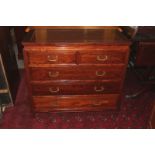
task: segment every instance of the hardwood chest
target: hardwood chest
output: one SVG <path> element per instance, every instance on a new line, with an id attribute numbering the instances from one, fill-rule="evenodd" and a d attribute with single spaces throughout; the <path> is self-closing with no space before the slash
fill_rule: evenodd
<path id="1" fill-rule="evenodd" d="M 106 109 L 112 109 L 117 107 L 120 98 L 128 60 L 130 41 L 117 29 L 64 29 L 36 28 L 27 33 L 25 40 L 23 41 L 24 49 L 24 56 L 25 64 L 29 93 L 34 110 L 38 112 L 59 111 L 96 111 Z"/>

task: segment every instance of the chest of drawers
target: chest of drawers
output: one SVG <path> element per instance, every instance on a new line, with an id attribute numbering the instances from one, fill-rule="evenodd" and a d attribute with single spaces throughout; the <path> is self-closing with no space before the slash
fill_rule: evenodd
<path id="1" fill-rule="evenodd" d="M 23 41 L 24 49 L 24 56 L 25 64 L 29 93 L 34 110 L 38 112 L 59 111 L 96 111 L 106 109 L 111 109 L 116 108 L 120 97 L 126 70 L 128 59 L 130 42 L 117 30 L 105 30 L 107 29 L 99 30 L 95 29 L 83 30 L 62 30 L 40 29 L 34 29 L 27 34 L 27 38 Z"/>

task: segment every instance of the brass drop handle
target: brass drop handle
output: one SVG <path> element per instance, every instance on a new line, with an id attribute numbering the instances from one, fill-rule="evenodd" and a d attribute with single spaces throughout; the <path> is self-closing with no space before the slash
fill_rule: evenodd
<path id="1" fill-rule="evenodd" d="M 95 85 L 94 90 L 97 92 L 103 92 L 104 91 L 104 87 L 103 86 L 99 88 L 98 89 Z"/>
<path id="2" fill-rule="evenodd" d="M 52 58 L 49 54 L 47 57 L 47 58 L 49 62 L 56 62 L 58 60 L 58 56 L 54 56 L 56 57 L 54 59 L 52 55 Z"/>
<path id="3" fill-rule="evenodd" d="M 93 106 L 99 106 L 104 104 L 105 103 L 109 103 L 109 101 L 108 100 L 104 100 L 104 101 L 96 103 L 93 103 Z"/>
<path id="4" fill-rule="evenodd" d="M 102 71 L 96 71 L 96 76 L 100 76 L 101 77 L 105 76 L 106 72 L 104 71 L 100 72 Z"/>
<path id="5" fill-rule="evenodd" d="M 105 61 L 109 58 L 108 57 L 107 55 L 103 56 L 97 56 L 97 60 L 100 61 Z"/>
<path id="6" fill-rule="evenodd" d="M 56 87 L 56 89 L 50 88 L 49 89 L 50 94 L 51 93 L 55 93 L 59 92 L 60 88 L 59 90 L 59 87 Z"/>
<path id="7" fill-rule="evenodd" d="M 56 71 L 55 73 L 49 72 L 48 73 L 48 74 L 50 78 L 57 77 L 59 76 L 59 72 Z"/>

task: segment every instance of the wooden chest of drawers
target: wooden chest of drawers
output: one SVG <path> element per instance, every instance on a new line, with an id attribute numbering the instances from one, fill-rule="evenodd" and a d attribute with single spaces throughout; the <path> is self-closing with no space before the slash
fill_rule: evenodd
<path id="1" fill-rule="evenodd" d="M 128 59 L 130 42 L 116 29 L 112 30 L 108 30 L 104 29 L 100 30 L 96 29 L 61 30 L 43 29 L 39 28 L 31 31 L 27 34 L 27 38 L 23 41 L 24 49 L 24 58 L 30 97 L 35 111 L 41 112 L 56 111 L 96 111 L 105 109 L 111 109 L 116 108 L 120 97 L 126 70 Z"/>

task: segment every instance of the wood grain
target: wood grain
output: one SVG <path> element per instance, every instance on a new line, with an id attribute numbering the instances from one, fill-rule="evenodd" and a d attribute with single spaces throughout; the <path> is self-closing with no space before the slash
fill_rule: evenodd
<path id="1" fill-rule="evenodd" d="M 78 29 L 52 30 L 39 28 L 39 29 L 32 30 L 27 34 L 27 38 L 23 41 L 24 49 L 25 65 L 26 67 L 27 79 L 31 101 L 35 111 L 39 112 L 58 111 L 98 111 L 106 109 L 114 109 L 118 107 L 120 97 L 122 93 L 122 89 L 128 60 L 130 42 L 119 30 L 113 29 L 92 29 L 84 30 Z"/>
<path id="2" fill-rule="evenodd" d="M 72 95 L 79 95 L 92 94 L 96 94 L 113 93 L 119 93 L 120 89 L 120 81 L 83 81 L 51 81 L 53 82 L 36 83 L 34 84 L 33 82 L 32 87 L 32 93 L 35 95 Z"/>
<path id="3" fill-rule="evenodd" d="M 64 66 L 43 67 L 34 67 L 29 69 L 30 71 L 30 79 L 33 81 L 38 81 L 47 80 L 45 81 L 52 80 L 92 80 L 109 80 L 114 79 L 116 80 L 121 79 L 124 73 L 125 67 L 124 65 L 114 65 L 113 67 L 110 65 L 96 65 L 98 66 L 92 65 L 66 65 Z"/>
<path id="4" fill-rule="evenodd" d="M 33 103 L 36 111 L 44 112 L 45 111 L 68 111 L 72 109 L 74 112 L 74 110 L 78 111 L 89 110 L 102 110 L 106 108 L 116 108 L 117 104 L 116 105 L 119 95 L 117 94 L 110 94 L 106 95 L 83 95 L 65 96 L 59 96 L 61 97 L 53 96 L 33 96 Z"/>

